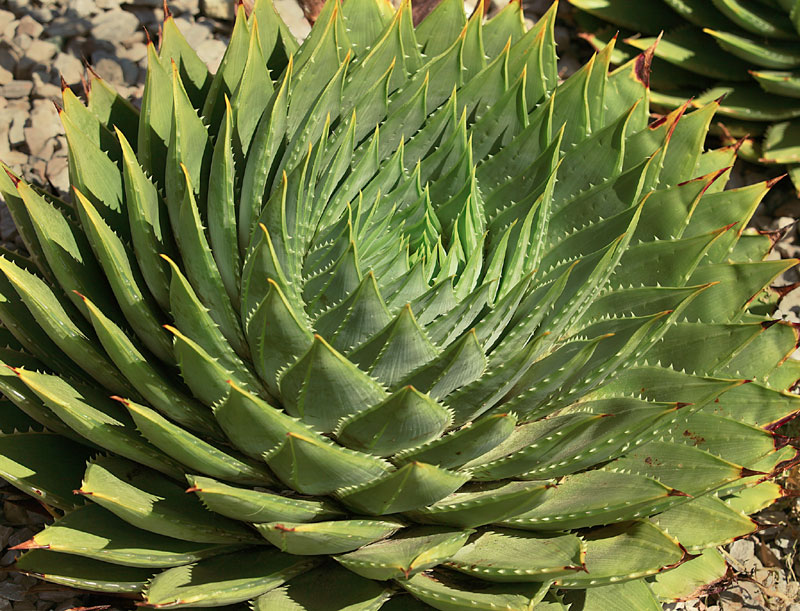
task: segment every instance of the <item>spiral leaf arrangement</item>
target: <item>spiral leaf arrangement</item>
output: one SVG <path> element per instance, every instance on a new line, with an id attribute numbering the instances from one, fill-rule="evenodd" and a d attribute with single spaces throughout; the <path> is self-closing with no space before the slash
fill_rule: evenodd
<path id="1" fill-rule="evenodd" d="M 152 43 L 141 111 L 93 76 L 85 104 L 66 88 L 60 113 L 70 150 L 71 203 L 45 193 L 6 170 L 0 188 L 28 251 L 0 256 L 0 389 L 0 475 L 45 505 L 57 519 L 20 548 L 16 569 L 56 583 L 134 597 L 140 605 L 158 608 L 251 604 L 253 610 L 661 609 L 659 601 L 680 598 L 725 574 L 725 562 L 715 547 L 757 528 L 748 516 L 783 494 L 772 479 L 797 453 L 775 429 L 800 409 L 789 388 L 799 376 L 793 327 L 771 319 L 777 296 L 766 287 L 794 261 L 764 261 L 771 239 L 743 231 L 769 183 L 723 191 L 736 149 L 702 150 L 716 101 L 689 113 L 685 106 L 650 124 L 648 72 L 652 49 L 610 73 L 611 46 L 559 85 L 553 36 L 555 6 L 528 32 L 517 2 L 484 23 L 482 10 L 467 20 L 460 0 L 445 0 L 415 29 L 408 1 L 395 12 L 384 0 L 329 0 L 307 39 L 299 47 L 268 0 L 259 0 L 249 17 L 240 5 L 230 44 L 217 74 L 210 74 L 167 15 L 158 52 Z"/>

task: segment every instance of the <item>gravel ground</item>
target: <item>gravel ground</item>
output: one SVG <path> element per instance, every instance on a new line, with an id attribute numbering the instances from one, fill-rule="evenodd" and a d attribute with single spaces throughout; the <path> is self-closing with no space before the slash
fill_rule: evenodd
<path id="1" fill-rule="evenodd" d="M 161 0 L 0 0 L 0 159 L 30 180 L 65 196 L 69 188 L 66 141 L 53 103 L 61 94 L 60 79 L 79 93 L 85 62 L 136 104 L 141 96 L 146 67 L 146 29 L 155 40 L 163 14 Z M 666 606 L 668 610 L 731 611 L 758 609 L 800 611 L 800 501 L 788 497 L 755 517 L 762 526 L 758 533 L 730 544 L 726 549 L 731 569 L 726 579 L 695 599 Z M 45 510 L 0 481 L 0 611 L 55 611 L 128 608 L 119 601 L 43 583 L 10 570 L 16 554 L 8 548 L 28 539 L 50 519 Z M 226 0 L 170 0 L 170 8 L 183 34 L 213 70 L 218 65 L 226 45 L 233 5 Z M 800 245 L 796 221 L 800 216 L 800 201 L 787 179 L 774 188 L 756 212 L 752 225 L 762 230 L 787 229 L 772 255 L 776 257 L 799 257 Z M 581 66 L 591 51 L 572 28 L 567 2 L 562 2 L 556 33 L 559 49 L 561 74 L 565 77 Z M 277 8 L 300 38 L 310 30 L 295 0 L 275 0 Z M 731 186 L 750 184 L 778 174 L 778 170 L 743 164 L 734 169 Z M 22 246 L 5 207 L 0 205 L 0 244 Z M 800 289 L 787 293 L 780 310 L 786 318 L 800 323 Z M 551 0 L 525 0 L 526 15 L 535 20 L 549 5 Z M 783 485 L 800 493 L 800 472 L 797 468 L 784 475 Z M 785 287 L 800 281 L 800 272 L 795 266 L 776 282 Z"/>

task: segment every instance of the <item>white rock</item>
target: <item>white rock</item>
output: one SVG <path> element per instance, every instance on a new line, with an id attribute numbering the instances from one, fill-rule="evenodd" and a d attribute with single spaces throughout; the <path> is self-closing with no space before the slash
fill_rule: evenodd
<path id="1" fill-rule="evenodd" d="M 296 0 L 274 0 L 274 5 L 276 10 L 284 20 L 294 36 L 300 41 L 304 40 L 310 31 L 311 27 L 306 19 L 300 6 Z"/>
<path id="2" fill-rule="evenodd" d="M 84 73 L 84 68 L 82 62 L 77 58 L 70 54 L 60 52 L 53 63 L 53 67 L 64 79 L 70 86 L 81 82 L 81 77 Z"/>
<path id="3" fill-rule="evenodd" d="M 201 60 L 203 60 L 212 72 L 216 72 L 227 46 L 222 41 L 214 39 L 203 41 L 196 49 L 196 51 Z"/>
<path id="4" fill-rule="evenodd" d="M 75 15 L 59 16 L 51 22 L 47 24 L 46 29 L 47 35 L 53 37 L 63 37 L 68 38 L 83 35 L 90 31 L 91 24 L 85 16 Z"/>
<path id="5" fill-rule="evenodd" d="M 43 26 L 29 15 L 24 15 L 19 21 L 17 28 L 17 34 L 25 34 L 35 39 L 39 37 L 44 30 Z"/>
<path id="6" fill-rule="evenodd" d="M 33 86 L 33 82 L 22 80 L 14 80 L 0 88 L 0 96 L 9 99 L 14 99 L 26 97 L 30 94 Z"/>
<path id="7" fill-rule="evenodd" d="M 191 47 L 196 49 L 202 42 L 211 37 L 214 28 L 209 24 L 203 24 L 194 22 L 182 17 L 175 20 L 177 26 Z"/>
<path id="8" fill-rule="evenodd" d="M 755 545 L 753 541 L 746 539 L 739 539 L 731 544 L 729 551 L 732 558 L 741 564 L 746 564 L 754 558 L 755 550 Z"/>
<path id="9" fill-rule="evenodd" d="M 170 10 L 176 13 L 189 13 L 196 16 L 200 11 L 200 0 L 172 0 L 169 4 Z"/>
<path id="10" fill-rule="evenodd" d="M 38 64 L 47 64 L 55 57 L 58 52 L 58 47 L 54 44 L 45 40 L 34 40 L 30 45 L 26 51 L 25 58 L 29 59 Z"/>
<path id="11" fill-rule="evenodd" d="M 39 72 L 33 72 L 32 79 L 34 85 L 32 93 L 32 97 L 37 98 L 41 98 L 49 100 L 58 100 L 61 96 L 61 88 L 58 86 L 44 80 Z"/>
<path id="12" fill-rule="evenodd" d="M 136 31 L 139 26 L 139 20 L 131 13 L 120 9 L 104 12 L 92 19 L 92 25 L 91 34 L 96 39 L 114 43 L 122 42 L 128 38 Z"/>
<path id="13" fill-rule="evenodd" d="M 70 183 L 69 179 L 68 164 L 67 158 L 63 156 L 59 156 L 53 158 L 48 161 L 46 169 L 47 178 L 52 186 L 60 192 L 65 193 L 69 191 Z"/>
<path id="14" fill-rule="evenodd" d="M 83 17 L 88 17 L 97 13 L 97 8 L 94 0 L 67 0 L 67 7 L 78 16 Z"/>
<path id="15" fill-rule="evenodd" d="M 230 0 L 204 0 L 201 9 L 204 15 L 219 19 L 233 19 L 235 16 L 235 8 L 234 3 Z"/>

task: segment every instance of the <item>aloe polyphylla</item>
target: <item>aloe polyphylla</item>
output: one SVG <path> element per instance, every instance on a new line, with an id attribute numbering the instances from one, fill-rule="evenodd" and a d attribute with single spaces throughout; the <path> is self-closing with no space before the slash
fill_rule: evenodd
<path id="1" fill-rule="evenodd" d="M 796 0 L 774 0 L 754 2 L 742 0 L 656 0 L 649 2 L 647 11 L 642 11 L 639 4 L 631 0 L 567 0 L 585 13 L 580 13 L 578 21 L 589 32 L 588 39 L 596 46 L 604 46 L 621 28 L 620 37 L 625 41 L 616 44 L 615 60 L 622 62 L 650 46 L 661 35 L 653 68 L 653 102 L 668 108 L 679 107 L 688 97 L 695 97 L 693 104 L 699 107 L 714 99 L 725 97 L 719 109 L 722 126 L 718 133 L 727 141 L 744 138 L 739 154 L 749 161 L 785 165 L 796 187 L 800 191 L 800 48 L 800 3 Z"/>
<path id="2" fill-rule="evenodd" d="M 783 494 L 773 478 L 797 453 L 775 429 L 800 409 L 789 389 L 800 374 L 790 355 L 798 339 L 792 326 L 772 319 L 776 297 L 766 287 L 795 261 L 765 260 L 771 239 L 743 230 L 769 183 L 723 191 L 736 150 L 702 148 L 717 102 L 649 123 L 648 70 L 652 49 L 609 73 L 610 46 L 559 85 L 553 31 L 555 6 L 528 32 L 516 1 L 485 23 L 480 9 L 468 20 L 460 0 L 445 0 L 415 29 L 408 1 L 395 10 L 382 0 L 329 0 L 307 39 L 298 46 L 268 0 L 258 0 L 250 16 L 240 7 L 229 46 L 217 74 L 211 75 L 167 16 L 159 49 L 148 45 L 149 69 L 140 112 L 93 76 L 86 106 L 66 88 L 61 113 L 70 153 L 71 203 L 63 202 L 8 173 L 0 186 L 29 255 L 4 251 L 0 261 L 2 339 L 0 474 L 58 517 L 25 544 L 16 569 L 60 584 L 135 597 L 146 607 L 252 605 L 255 610 L 654 609 L 723 576 L 727 566 L 715 547 L 756 529 L 750 515 Z"/>

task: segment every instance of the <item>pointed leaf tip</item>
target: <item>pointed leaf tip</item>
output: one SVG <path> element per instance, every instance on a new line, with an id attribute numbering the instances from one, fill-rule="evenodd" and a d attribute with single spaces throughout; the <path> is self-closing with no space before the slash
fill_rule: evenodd
<path id="1" fill-rule="evenodd" d="M 41 545 L 36 543 L 34 537 L 28 540 L 7 549 L 12 550 L 20 550 L 43 549 L 48 549 L 51 547 L 48 545 Z"/>
<path id="2" fill-rule="evenodd" d="M 21 179 L 12 173 L 10 169 L 4 165 L 3 168 L 10 179 L 13 183 L 15 187 L 18 186 L 21 181 Z"/>
<path id="3" fill-rule="evenodd" d="M 740 477 L 742 478 L 760 475 L 769 475 L 768 473 L 761 471 L 753 470 L 746 467 L 742 467 L 740 471 Z"/>
<path id="4" fill-rule="evenodd" d="M 651 67 L 656 48 L 662 38 L 663 32 L 662 31 L 651 46 L 637 57 L 634 69 L 636 78 L 649 90 L 650 84 Z M 618 33 L 616 33 L 612 42 L 616 42 Z"/>
<path id="5" fill-rule="evenodd" d="M 784 173 L 784 174 L 774 177 L 765 181 L 765 185 L 766 189 L 770 189 L 788 175 L 788 174 Z"/>

